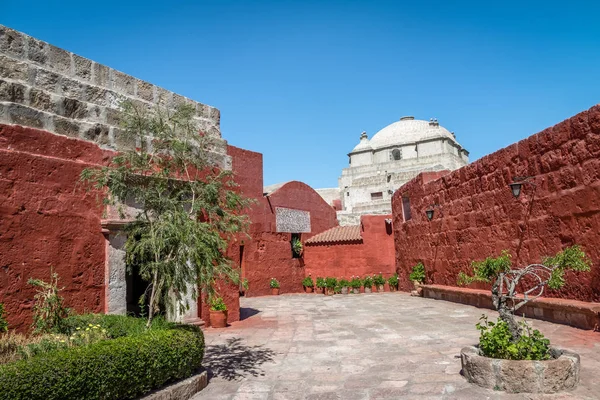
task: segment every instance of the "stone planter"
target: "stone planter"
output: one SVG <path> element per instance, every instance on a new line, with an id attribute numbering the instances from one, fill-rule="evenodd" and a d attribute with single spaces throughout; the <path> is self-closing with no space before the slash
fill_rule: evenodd
<path id="1" fill-rule="evenodd" d="M 470 382 L 483 387 L 514 393 L 552 393 L 575 387 L 579 381 L 580 359 L 579 355 L 566 350 L 551 347 L 551 353 L 555 358 L 543 361 L 515 360 L 506 360 L 489 358 L 481 355 L 478 348 L 472 346 L 461 349 L 462 375 Z"/>
<path id="2" fill-rule="evenodd" d="M 419 282 L 415 281 L 413 281 L 414 289 L 415 290 L 411 291 L 411 296 L 420 297 L 424 296 L 423 295 L 423 289 L 421 286 L 423 285 Z"/>
<path id="3" fill-rule="evenodd" d="M 313 287 L 304 287 L 306 293 L 313 293 Z"/>
<path id="4" fill-rule="evenodd" d="M 326 292 L 324 293 L 328 296 L 331 296 L 335 294 L 335 292 L 334 288 L 326 288 Z"/>
<path id="5" fill-rule="evenodd" d="M 364 290 L 365 293 L 372 293 L 372 287 L 365 287 Z"/>
<path id="6" fill-rule="evenodd" d="M 358 288 L 352 288 L 352 293 L 354 294 L 358 294 L 360 293 L 360 289 Z"/>
<path id="7" fill-rule="evenodd" d="M 377 287 L 377 291 L 380 292 L 384 292 L 384 285 L 378 285 Z"/>
<path id="8" fill-rule="evenodd" d="M 341 290 L 341 294 L 347 295 L 349 292 L 349 288 L 347 287 L 342 287 Z"/>
<path id="9" fill-rule="evenodd" d="M 225 328 L 227 325 L 227 311 L 218 311 L 210 310 L 209 315 L 210 313 L 210 323 L 213 328 Z"/>
<path id="10" fill-rule="evenodd" d="M 279 295 L 280 289 L 278 288 L 271 288 L 271 291 L 272 295 Z"/>

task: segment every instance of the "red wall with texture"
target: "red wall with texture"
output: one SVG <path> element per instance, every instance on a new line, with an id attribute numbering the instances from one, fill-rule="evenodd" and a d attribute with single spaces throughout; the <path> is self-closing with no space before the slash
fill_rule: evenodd
<path id="1" fill-rule="evenodd" d="M 385 220 L 391 218 L 391 215 L 366 215 L 361 217 L 361 227 L 362 243 L 310 244 L 304 247 L 305 275 L 311 275 L 314 281 L 317 277 L 351 278 L 353 276 L 363 276 L 382 273 L 387 278 L 395 273 L 394 250 L 394 243 L 392 231 L 387 229 Z"/>
<path id="2" fill-rule="evenodd" d="M 280 293 L 294 293 L 303 291 L 301 282 L 305 275 L 303 258 L 292 258 L 291 243 L 291 233 L 276 233 L 275 208 L 280 207 L 309 211 L 311 219 L 311 232 L 301 234 L 301 240 L 303 241 L 338 224 L 335 210 L 323 200 L 319 194 L 306 184 L 296 181 L 288 182 L 268 196 L 263 196 L 262 154 L 229 146 L 228 154 L 232 156 L 232 167 L 236 181 L 240 186 L 240 190 L 245 196 L 254 198 L 256 202 L 247 212 L 251 220 L 249 237 L 239 236 L 236 243 L 232 243 L 232 256 L 241 262 L 242 276 L 250 282 L 247 296 L 269 295 L 271 291 L 269 284 L 271 278 L 275 278 L 280 282 Z M 241 261 L 239 255 L 241 246 L 243 246 L 243 256 Z"/>
<path id="3" fill-rule="evenodd" d="M 40 278 L 48 281 L 50 277 L 50 267 L 54 267 L 60 278 L 59 285 L 66 287 L 64 294 L 67 305 L 79 312 L 102 312 L 104 305 L 104 287 L 105 239 L 100 230 L 101 207 L 93 194 L 86 194 L 79 184 L 79 175 L 84 168 L 105 163 L 111 153 L 100 149 L 95 144 L 52 134 L 44 131 L 12 125 L 0 125 L 0 302 L 5 304 L 7 318 L 11 328 L 25 330 L 31 323 L 31 308 L 35 292 L 32 286 L 27 284 L 28 278 Z"/>
<path id="4" fill-rule="evenodd" d="M 428 183 L 431 177 L 426 173 L 420 175 L 397 190 L 393 197 L 393 205 L 396 265 L 402 279 L 401 284 L 407 291 L 410 287 L 407 277 L 409 268 L 422 260 L 426 268 L 428 283 L 455 286 L 458 272 L 468 270 L 471 261 L 499 254 L 505 248 L 513 255 L 513 265 L 521 266 L 540 261 L 545 255 L 552 255 L 569 245 L 579 244 L 592 259 L 593 265 L 591 273 L 568 276 L 567 283 L 561 291 L 548 293 L 548 297 L 561 297 L 586 301 L 600 301 L 600 106 L 596 106 L 552 127 Z M 520 198 L 514 198 L 508 185 L 517 176 L 532 176 L 536 186 L 524 186 Z M 412 219 L 404 223 L 402 213 L 402 196 L 410 198 Z M 431 222 L 426 219 L 425 210 L 432 204 L 439 204 Z"/>

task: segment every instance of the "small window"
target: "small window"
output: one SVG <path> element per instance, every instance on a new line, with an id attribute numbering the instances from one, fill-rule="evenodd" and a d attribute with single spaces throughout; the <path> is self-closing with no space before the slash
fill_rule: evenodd
<path id="1" fill-rule="evenodd" d="M 373 192 L 375 193 L 371 193 L 371 200 L 379 200 L 383 199 L 383 193 L 381 192 Z"/>
<path id="2" fill-rule="evenodd" d="M 402 154 L 400 149 L 393 149 L 391 153 L 391 159 L 394 160 L 401 160 L 402 158 Z"/>
<path id="3" fill-rule="evenodd" d="M 402 200 L 402 207 L 404 220 L 405 222 L 410 220 L 411 218 L 410 203 L 410 199 L 407 197 L 403 197 Z"/>
<path id="4" fill-rule="evenodd" d="M 349 196 L 350 196 L 350 192 L 346 192 L 346 195 Z"/>
<path id="5" fill-rule="evenodd" d="M 301 240 L 301 234 L 299 233 L 292 233 L 290 243 L 292 251 L 292 258 L 301 258 L 303 248 Z"/>

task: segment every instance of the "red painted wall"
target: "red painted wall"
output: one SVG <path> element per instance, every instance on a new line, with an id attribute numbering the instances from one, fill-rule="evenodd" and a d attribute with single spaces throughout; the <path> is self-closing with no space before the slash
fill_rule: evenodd
<path id="1" fill-rule="evenodd" d="M 591 272 L 567 278 L 567 284 L 560 292 L 548 292 L 549 297 L 562 297 L 587 301 L 600 301 L 600 106 L 596 106 L 556 125 L 431 182 L 425 183 L 431 176 L 422 174 L 398 189 L 393 197 L 394 232 L 395 236 L 396 266 L 401 276 L 404 290 L 410 288 L 407 276 L 409 268 L 421 260 L 425 264 L 429 283 L 455 286 L 458 271 L 467 271 L 471 261 L 499 254 L 502 249 L 509 249 L 513 257 L 513 265 L 523 265 L 540 261 L 545 255 L 551 255 L 572 244 L 580 244 L 595 264 Z M 537 187 L 525 186 L 519 199 L 513 197 L 508 185 L 515 176 L 532 176 Z M 412 220 L 404 223 L 402 215 L 402 196 L 410 197 Z M 432 221 L 427 220 L 425 210 L 432 204 L 439 204 Z"/>
<path id="2" fill-rule="evenodd" d="M 361 234 L 363 239 L 363 243 L 315 244 L 306 245 L 304 251 L 305 273 L 312 276 L 314 281 L 317 277 L 332 277 L 349 279 L 353 276 L 363 276 L 382 273 L 387 278 L 395 273 L 394 250 L 394 243 L 392 231 L 386 229 L 385 219 L 390 219 L 392 215 L 366 215 L 361 217 Z"/>
<path id="3" fill-rule="evenodd" d="M 280 293 L 294 293 L 303 291 L 301 282 L 305 275 L 303 258 L 293 258 L 290 244 L 291 233 L 276 233 L 275 206 L 309 211 L 311 215 L 311 232 L 301 234 L 301 240 L 303 241 L 338 224 L 335 210 L 323 200 L 321 196 L 306 184 L 295 181 L 289 182 L 266 197 L 262 196 L 263 191 L 262 154 L 229 146 L 228 153 L 232 158 L 232 167 L 236 181 L 240 186 L 240 192 L 249 197 L 254 198 L 256 202 L 247 212 L 252 222 L 249 231 L 249 236 L 240 236 L 230 249 L 232 258 L 240 263 L 243 277 L 249 280 L 249 289 L 246 295 L 251 296 L 267 295 L 271 293 L 269 283 L 271 278 L 276 278 L 280 283 Z M 244 248 L 242 261 L 239 260 L 240 246 Z"/>
<path id="4" fill-rule="evenodd" d="M 79 312 L 102 312 L 104 305 L 104 283 L 105 239 L 100 230 L 101 207 L 93 194 L 86 194 L 79 184 L 79 174 L 84 168 L 106 162 L 111 153 L 103 150 L 91 143 L 20 126 L 0 125 L 0 302 L 5 304 L 8 322 L 11 328 L 25 330 L 31 323 L 31 308 L 35 290 L 26 282 L 30 278 L 39 278 L 49 281 L 51 266 L 59 275 L 59 284 L 66 287 L 64 294 L 67 305 Z"/>

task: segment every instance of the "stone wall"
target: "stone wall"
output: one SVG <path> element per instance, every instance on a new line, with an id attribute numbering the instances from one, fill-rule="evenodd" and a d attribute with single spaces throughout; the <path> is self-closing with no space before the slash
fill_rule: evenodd
<path id="1" fill-rule="evenodd" d="M 217 161 L 226 167 L 229 163 L 226 154 L 225 142 L 221 139 L 219 109 L 196 102 L 131 76 L 4 26 L 0 25 L 0 123 L 15 124 L 32 127 L 67 136 L 92 141 L 104 148 L 119 149 L 133 145 L 125 140 L 119 130 L 119 105 L 124 99 L 150 108 L 158 104 L 171 109 L 182 102 L 193 105 L 196 110 L 196 121 L 200 130 L 213 136 L 217 142 L 215 152 L 222 157 Z"/>
<path id="2" fill-rule="evenodd" d="M 544 256 L 552 255 L 567 246 L 579 244 L 591 258 L 593 265 L 591 273 L 566 276 L 567 285 L 561 290 L 547 292 L 548 297 L 560 297 L 584 301 L 600 301 L 600 191 L 600 106 L 596 106 L 541 132 L 489 155 L 469 165 L 428 182 L 430 174 L 424 173 L 398 189 L 392 198 L 396 259 L 396 267 L 401 277 L 404 290 L 411 288 L 406 275 L 412 266 L 422 260 L 427 272 L 427 283 L 455 286 L 459 270 L 467 271 L 471 262 L 499 254 L 504 249 L 511 251 L 514 265 L 521 266 L 541 261 Z M 525 185 L 519 198 L 514 198 L 508 185 L 515 177 L 532 176 L 530 181 L 536 185 Z M 404 222 L 402 210 L 402 196 L 409 199 L 412 219 Z M 437 203 L 432 221 L 427 220 L 425 210 Z"/>

